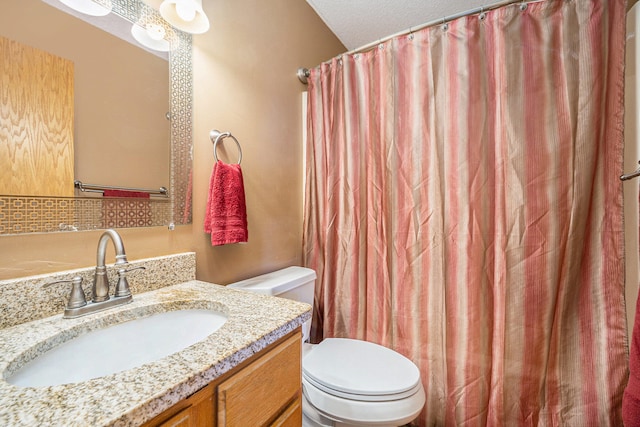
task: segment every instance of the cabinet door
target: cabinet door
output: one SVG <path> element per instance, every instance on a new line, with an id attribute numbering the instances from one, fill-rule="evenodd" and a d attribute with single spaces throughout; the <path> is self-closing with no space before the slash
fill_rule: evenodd
<path id="1" fill-rule="evenodd" d="M 215 389 L 211 384 L 202 392 L 200 392 L 193 397 L 195 397 L 193 405 L 191 408 L 191 417 L 194 427 L 215 427 L 216 418 L 215 401 Z"/>
<path id="2" fill-rule="evenodd" d="M 302 424 L 302 406 L 301 399 L 299 398 L 292 403 L 290 405 L 275 421 L 270 424 L 270 427 L 300 427 Z"/>
<path id="3" fill-rule="evenodd" d="M 142 427 L 214 427 L 216 417 L 215 402 L 215 383 L 211 383 L 193 395 L 177 404 L 160 415 L 144 424 Z"/>
<path id="4" fill-rule="evenodd" d="M 192 416 L 191 407 L 188 407 L 170 418 L 159 425 L 159 427 L 197 427 Z"/>
<path id="5" fill-rule="evenodd" d="M 300 333 L 297 333 L 229 379 L 220 384 L 218 388 L 218 426 L 230 427 L 263 426 L 273 422 L 290 403 L 300 398 L 301 378 L 301 344 Z"/>

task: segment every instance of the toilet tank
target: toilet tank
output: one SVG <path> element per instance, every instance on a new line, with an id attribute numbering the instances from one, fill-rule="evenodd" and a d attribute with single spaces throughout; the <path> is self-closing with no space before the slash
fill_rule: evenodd
<path id="1" fill-rule="evenodd" d="M 240 289 L 262 294 L 285 298 L 306 303 L 313 306 L 316 274 L 314 270 L 308 268 L 296 266 L 292 266 L 279 270 L 226 285 L 231 288 Z M 303 326 L 303 342 L 308 339 L 311 321 L 307 321 Z"/>
<path id="2" fill-rule="evenodd" d="M 313 305 L 314 291 L 316 275 L 314 270 L 302 267 L 293 266 L 237 282 L 228 285 L 228 287 L 247 290 L 258 293 L 281 297 Z"/>

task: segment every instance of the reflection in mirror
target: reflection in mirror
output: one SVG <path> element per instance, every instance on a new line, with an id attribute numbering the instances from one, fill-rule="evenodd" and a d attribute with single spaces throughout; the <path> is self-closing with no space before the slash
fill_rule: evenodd
<path id="1" fill-rule="evenodd" d="M 24 106 L 18 106 L 9 117 L 0 117 L 0 157 L 11 159 L 10 173 L 0 173 L 0 234 L 8 234 L 191 223 L 190 191 L 192 122 L 191 36 L 163 25 L 169 36 L 171 49 L 144 52 L 134 38 L 131 29 L 134 22 L 158 22 L 159 14 L 144 3 L 132 0 L 112 0 L 113 11 L 108 17 L 108 34 L 45 3 L 56 4 L 58 0 L 23 0 L 4 7 L 0 22 L 0 38 L 45 55 L 44 63 L 52 62 L 46 55 L 71 63 L 71 136 L 58 137 L 49 130 L 62 128 L 60 117 L 68 119 L 59 103 L 47 103 L 57 106 L 44 113 L 26 114 Z M 41 189 L 50 185 L 59 167 L 56 161 L 65 140 L 70 140 L 66 152 L 71 154 L 72 177 L 64 175 L 65 192 Z M 110 192 L 104 193 L 87 193 L 76 190 L 75 197 L 63 197 L 74 179 L 90 185 L 137 190 L 135 193 Z M 19 189 L 13 192 L 11 182 L 24 181 L 27 176 L 35 176 L 37 191 Z M 31 161 L 31 170 L 18 170 L 17 158 L 35 154 L 49 161 Z M 19 61 L 3 54 L 0 58 L 0 74 Z M 6 87 L 21 87 L 13 77 L 10 85 L 0 85 L 0 102 L 4 103 Z M 44 135 L 43 142 L 30 143 L 38 149 L 25 149 L 33 135 Z M 157 193 L 160 187 L 168 187 L 169 198 Z M 57 92 L 57 90 L 33 90 L 37 93 Z M 13 99 L 23 99 L 21 89 Z M 119 32 L 127 42 L 113 36 Z M 6 114 L 7 108 L 3 105 L 0 114 Z M 41 117 L 52 119 L 48 125 Z M 11 44 L 11 56 L 17 49 Z M 109 83 L 120 76 L 115 84 Z"/>

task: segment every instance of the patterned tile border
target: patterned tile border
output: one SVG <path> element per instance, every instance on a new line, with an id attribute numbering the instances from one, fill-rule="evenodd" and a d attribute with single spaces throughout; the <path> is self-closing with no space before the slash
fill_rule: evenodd
<path id="1" fill-rule="evenodd" d="M 145 227 L 154 226 L 165 226 L 171 222 L 171 208 L 172 204 L 170 200 L 122 199 L 84 198 L 45 198 L 23 197 L 1 197 L 0 202 L 0 235 L 70 231 L 78 231 L 111 228 Z"/>

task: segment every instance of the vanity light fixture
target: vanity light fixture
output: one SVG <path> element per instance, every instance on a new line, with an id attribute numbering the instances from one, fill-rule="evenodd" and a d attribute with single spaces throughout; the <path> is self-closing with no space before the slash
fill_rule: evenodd
<path id="1" fill-rule="evenodd" d="M 160 6 L 160 13 L 162 17 L 174 27 L 182 31 L 193 34 L 200 34 L 208 31 L 210 26 L 209 21 L 202 7 L 202 0 L 164 0 Z"/>
<path id="2" fill-rule="evenodd" d="M 111 0 L 60 0 L 60 2 L 69 7 L 81 13 L 92 16 L 103 16 L 108 15 L 111 11 L 113 6 Z"/>
<path id="3" fill-rule="evenodd" d="M 148 15 L 146 15 L 141 18 L 132 26 L 131 31 L 132 35 L 138 43 L 146 47 L 157 51 L 166 52 L 177 47 L 178 39 L 174 31 L 170 28 L 168 24 L 159 18 L 154 18 Z"/>

